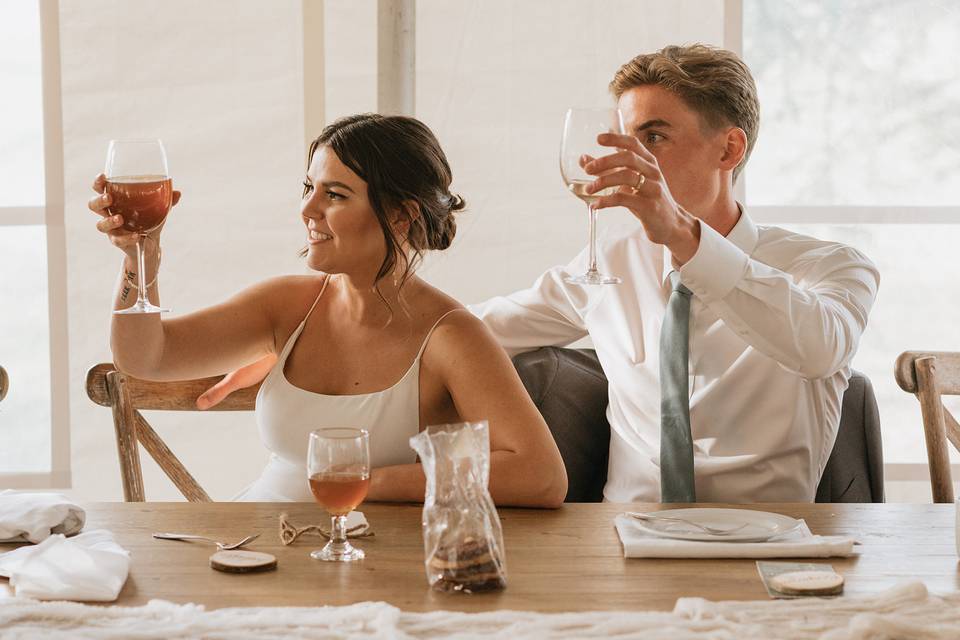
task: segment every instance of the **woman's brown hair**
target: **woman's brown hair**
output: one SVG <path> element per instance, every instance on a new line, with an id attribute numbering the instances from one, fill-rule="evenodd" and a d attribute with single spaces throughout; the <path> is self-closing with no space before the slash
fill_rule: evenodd
<path id="1" fill-rule="evenodd" d="M 399 287 L 409 278 L 426 250 L 443 250 L 450 246 L 456 233 L 455 213 L 465 208 L 465 200 L 449 191 L 452 175 L 445 155 L 432 131 L 418 119 L 404 116 L 388 116 L 367 113 L 343 117 L 328 125 L 310 145 L 307 158 L 308 168 L 317 149 L 322 146 L 330 148 L 342 163 L 367 183 L 368 199 L 381 227 L 386 244 L 386 255 L 376 275 L 375 288 L 379 292 L 379 281 L 402 266 Z M 389 215 L 397 213 L 406 217 L 409 224 L 405 237 L 398 237 Z M 412 251 L 412 257 L 407 254 L 405 246 Z"/>

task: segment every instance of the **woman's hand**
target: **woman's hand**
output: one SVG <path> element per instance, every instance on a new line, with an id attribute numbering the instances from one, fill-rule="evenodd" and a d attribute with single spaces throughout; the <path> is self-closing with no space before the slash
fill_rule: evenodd
<path id="1" fill-rule="evenodd" d="M 136 248 L 138 233 L 123 229 L 124 221 L 120 215 L 110 215 L 109 208 L 112 203 L 110 194 L 105 192 L 107 180 L 104 174 L 98 174 L 92 186 L 93 190 L 99 195 L 95 196 L 88 201 L 88 208 L 102 218 L 96 224 L 97 230 L 107 235 L 111 243 L 122 250 L 132 261 L 136 261 Z M 155 246 L 159 246 L 159 236 L 162 224 L 148 234 Z M 172 207 L 178 203 L 182 194 L 178 191 L 172 191 Z"/>

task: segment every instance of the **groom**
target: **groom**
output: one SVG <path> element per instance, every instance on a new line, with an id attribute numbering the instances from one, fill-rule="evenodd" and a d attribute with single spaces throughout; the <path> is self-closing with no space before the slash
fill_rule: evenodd
<path id="1" fill-rule="evenodd" d="M 598 249 L 601 270 L 622 277 L 623 283 L 598 289 L 565 283 L 564 277 L 586 271 L 586 249 L 566 266 L 547 270 L 530 288 L 471 307 L 511 355 L 543 346 L 563 346 L 589 335 L 609 384 L 606 416 L 611 428 L 605 500 L 617 502 L 811 502 L 835 439 L 851 363 L 877 293 L 880 276 L 871 261 L 850 247 L 754 223 L 732 190 L 756 142 L 760 115 L 756 88 L 748 67 L 732 52 L 703 45 L 673 46 L 632 59 L 619 69 L 609 86 L 623 116 L 627 135 L 602 134 L 598 141 L 612 152 L 600 158 L 582 158 L 586 171 L 596 177 L 590 191 L 616 190 L 596 200 L 596 208 L 626 207 L 638 221 L 633 229 L 603 242 Z M 233 373 L 198 399 L 199 407 L 211 406 L 233 390 L 259 381 L 272 363 L 265 361 Z"/>

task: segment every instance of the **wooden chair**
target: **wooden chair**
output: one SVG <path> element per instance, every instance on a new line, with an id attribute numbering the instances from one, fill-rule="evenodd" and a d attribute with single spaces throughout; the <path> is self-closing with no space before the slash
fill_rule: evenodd
<path id="1" fill-rule="evenodd" d="M 9 387 L 9 379 L 7 373 L 4 368 L 0 365 L 0 401 L 2 401 L 6 395 Z"/>
<path id="2" fill-rule="evenodd" d="M 960 451 L 960 424 L 943 405 L 941 395 L 960 395 L 960 352 L 931 352 L 909 351 L 901 354 L 896 361 L 895 374 L 899 386 L 905 391 L 915 394 L 920 403 L 927 450 L 933 499 L 935 503 L 953 503 L 954 495 L 947 444 L 947 440 Z"/>
<path id="3" fill-rule="evenodd" d="M 175 382 L 154 382 L 142 380 L 122 373 L 111 363 L 100 363 L 89 369 L 86 378 L 86 389 L 89 398 L 97 404 L 112 408 L 125 502 L 144 502 L 145 498 L 138 443 L 142 445 L 185 497 L 190 502 L 211 502 L 209 496 L 143 417 L 139 410 L 197 411 L 195 401 L 200 394 L 222 378 L 217 377 Z M 230 411 L 253 410 L 259 384 L 233 393 L 209 411 Z"/>

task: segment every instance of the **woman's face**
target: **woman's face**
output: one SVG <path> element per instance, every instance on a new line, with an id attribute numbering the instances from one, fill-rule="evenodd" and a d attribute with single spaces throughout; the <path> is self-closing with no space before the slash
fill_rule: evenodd
<path id="1" fill-rule="evenodd" d="M 314 154 L 305 180 L 306 192 L 301 205 L 301 216 L 307 228 L 308 253 L 306 257 L 309 268 L 327 273 L 344 273 L 361 280 L 374 279 L 386 255 L 386 246 L 382 230 L 367 196 L 367 183 L 342 163 L 335 153 L 327 146 L 320 146 Z"/>

